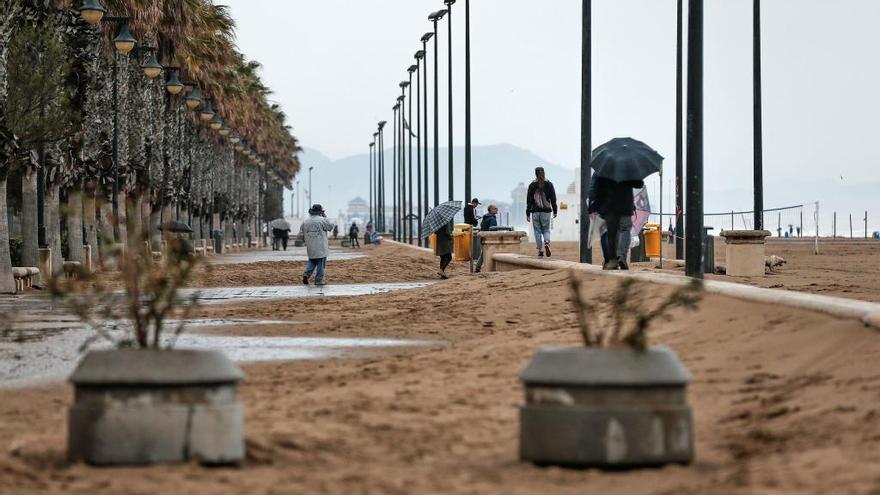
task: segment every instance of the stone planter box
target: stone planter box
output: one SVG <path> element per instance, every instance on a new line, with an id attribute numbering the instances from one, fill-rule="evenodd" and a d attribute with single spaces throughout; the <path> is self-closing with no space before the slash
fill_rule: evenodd
<path id="1" fill-rule="evenodd" d="M 91 352 L 84 357 L 70 379 L 75 388 L 75 398 L 68 417 L 68 456 L 71 461 L 81 461 L 98 465 L 135 465 L 197 461 L 206 464 L 236 464 L 242 462 L 245 454 L 243 432 L 243 407 L 238 398 L 237 387 L 244 374 L 223 353 L 212 351 L 123 349 Z"/>
<path id="2" fill-rule="evenodd" d="M 621 468 L 655 466 L 671 463 L 687 464 L 693 460 L 693 436 L 691 411 L 686 398 L 686 387 L 690 380 L 689 373 L 673 352 L 666 347 L 655 347 L 643 352 L 626 349 L 545 348 L 538 351 L 521 375 L 527 398 L 520 412 L 520 459 L 542 465 L 557 465 L 579 467 Z"/>
<path id="3" fill-rule="evenodd" d="M 751 230 L 729 230 L 719 234 L 725 239 L 726 247 L 726 274 L 730 276 L 745 277 L 763 277 L 765 273 L 765 239 L 771 235 L 770 231 L 763 230 L 759 231 Z"/>

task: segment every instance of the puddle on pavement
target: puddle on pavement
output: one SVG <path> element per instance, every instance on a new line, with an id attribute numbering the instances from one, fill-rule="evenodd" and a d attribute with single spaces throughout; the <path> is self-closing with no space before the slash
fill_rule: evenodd
<path id="1" fill-rule="evenodd" d="M 224 288 L 187 289 L 180 291 L 181 297 L 186 298 L 190 297 L 194 294 L 198 294 L 199 303 L 208 304 L 222 302 L 248 300 L 261 300 L 314 297 L 344 297 L 349 296 L 372 295 L 396 291 L 416 289 L 425 287 L 434 282 L 413 282 L 411 283 L 394 283 L 331 285 L 319 287 L 312 285 L 277 286 L 257 287 Z"/>
<path id="2" fill-rule="evenodd" d="M 235 363 L 323 359 L 349 356 L 365 349 L 378 349 L 430 345 L 431 341 L 369 338 L 287 337 L 202 335 L 186 332 L 178 337 L 174 347 L 180 349 L 214 349 L 224 351 Z M 11 338 L 0 338 L 0 387 L 16 387 L 63 380 L 69 376 L 81 357 L 80 347 L 95 333 L 80 326 L 63 332 L 45 332 L 38 339 L 18 340 Z M 206 319 L 202 320 L 188 320 L 187 328 L 209 327 L 235 325 L 263 325 L 294 324 L 298 322 L 267 320 L 224 319 Z M 104 327 L 115 339 L 126 335 L 124 322 L 105 323 Z M 95 349 L 108 348 L 112 345 L 106 341 L 102 340 L 94 343 L 90 348 Z M 165 343 L 169 342 L 172 331 L 166 331 Z M 173 322 L 169 321 L 168 329 L 173 329 Z"/>

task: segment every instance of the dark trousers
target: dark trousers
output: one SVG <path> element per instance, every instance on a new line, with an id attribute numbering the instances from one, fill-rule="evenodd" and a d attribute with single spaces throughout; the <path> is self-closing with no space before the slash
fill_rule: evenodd
<path id="1" fill-rule="evenodd" d="M 353 235 L 350 235 L 350 245 L 352 248 L 357 247 L 359 248 L 360 246 L 357 233 Z"/>
<path id="2" fill-rule="evenodd" d="M 606 220 L 608 245 L 608 254 L 611 259 L 626 259 L 631 238 L 632 220 L 631 215 L 609 214 L 603 217 Z"/>
<path id="3" fill-rule="evenodd" d="M 451 262 L 452 260 L 452 255 L 453 254 L 449 253 L 448 254 L 444 254 L 440 256 L 440 267 L 441 271 L 445 271 L 445 270 Z"/>

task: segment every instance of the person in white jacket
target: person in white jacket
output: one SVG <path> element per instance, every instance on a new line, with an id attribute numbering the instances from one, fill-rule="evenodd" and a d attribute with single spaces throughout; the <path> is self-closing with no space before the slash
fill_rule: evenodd
<path id="1" fill-rule="evenodd" d="M 309 259 L 302 280 L 307 286 L 313 273 L 317 270 L 315 277 L 315 284 L 323 287 L 326 262 L 329 252 L 328 233 L 333 231 L 334 225 L 328 220 L 321 204 L 314 204 L 309 211 L 309 218 L 304 221 L 300 228 L 300 233 L 303 237 L 307 248 L 307 255 Z"/>

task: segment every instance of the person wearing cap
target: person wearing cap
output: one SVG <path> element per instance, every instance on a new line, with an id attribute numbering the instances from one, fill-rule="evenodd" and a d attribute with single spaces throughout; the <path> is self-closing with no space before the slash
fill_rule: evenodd
<path id="1" fill-rule="evenodd" d="M 465 205 L 464 210 L 464 222 L 474 227 L 478 226 L 478 221 L 476 215 L 476 206 L 482 205 L 477 198 L 473 198 L 469 204 Z"/>
<path id="2" fill-rule="evenodd" d="M 528 187 L 526 202 L 527 206 L 526 221 L 532 223 L 538 255 L 538 257 L 551 256 L 550 243 L 550 233 L 551 217 L 556 218 L 558 212 L 555 189 L 552 183 L 545 178 L 545 172 L 543 167 L 537 167 L 535 171 L 536 179 Z"/>
<path id="3" fill-rule="evenodd" d="M 304 284 L 308 285 L 313 272 L 317 271 L 314 282 L 318 286 L 323 286 L 326 262 L 329 252 L 329 246 L 328 233 L 333 231 L 334 225 L 326 217 L 323 207 L 319 204 L 315 204 L 309 210 L 309 218 L 304 221 L 300 228 L 300 232 L 306 244 L 308 260 L 302 280 Z"/>
<path id="4" fill-rule="evenodd" d="M 498 225 L 497 219 L 498 209 L 495 204 L 490 204 L 487 210 L 487 214 L 483 215 L 480 224 L 480 230 L 484 232 L 489 232 L 492 228 Z M 481 249 L 479 256 L 476 261 L 475 266 L 475 273 L 480 273 L 484 262 L 484 250 Z M 481 244 L 484 239 L 480 239 Z"/>

